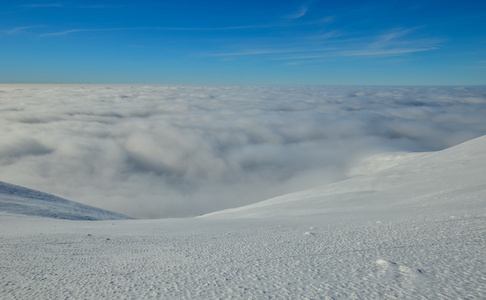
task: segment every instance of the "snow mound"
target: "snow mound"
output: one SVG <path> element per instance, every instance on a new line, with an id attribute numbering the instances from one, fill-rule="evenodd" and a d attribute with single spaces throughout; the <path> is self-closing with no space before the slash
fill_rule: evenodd
<path id="1" fill-rule="evenodd" d="M 392 167 L 383 167 L 383 162 L 379 162 L 380 167 L 369 167 L 370 162 L 365 162 L 370 173 L 312 189 L 285 195 L 247 206 L 215 212 L 201 217 L 236 218 L 256 218 L 302 216 L 350 212 L 354 214 L 375 213 L 381 213 L 385 212 L 404 215 L 427 214 L 440 212 L 472 210 L 483 207 L 486 196 L 486 136 L 483 136 L 441 151 L 409 155 L 403 155 L 400 162 L 400 156 L 393 157 Z"/>
<path id="2" fill-rule="evenodd" d="M 4 212 L 8 213 L 52 218 L 56 219 L 79 220 L 113 220 L 132 219 L 121 214 L 71 201 L 49 194 L 7 183 L 0 181 L 0 212 Z"/>

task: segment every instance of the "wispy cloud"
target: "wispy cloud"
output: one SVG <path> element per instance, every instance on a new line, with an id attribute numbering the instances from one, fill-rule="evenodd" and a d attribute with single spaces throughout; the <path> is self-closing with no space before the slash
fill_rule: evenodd
<path id="1" fill-rule="evenodd" d="M 76 8 L 87 9 L 114 9 L 125 8 L 128 6 L 122 5 L 113 5 L 101 4 L 97 4 L 95 5 L 82 5 L 76 6 Z"/>
<path id="2" fill-rule="evenodd" d="M 31 26 L 25 26 L 17 27 L 12 29 L 4 30 L 0 30 L 0 33 L 2 33 L 10 35 L 18 34 L 30 29 L 44 27 L 43 25 L 33 25 Z"/>
<path id="3" fill-rule="evenodd" d="M 202 55 L 208 57 L 221 57 L 244 56 L 267 55 L 270 60 L 304 60 L 314 61 L 318 59 L 333 57 L 357 57 L 401 56 L 414 53 L 430 51 L 438 49 L 442 41 L 437 39 L 415 38 L 406 36 L 418 28 L 411 28 L 409 29 L 397 29 L 375 34 L 375 35 L 355 37 L 355 34 L 342 32 L 337 30 L 305 37 L 294 37 L 279 41 L 278 46 L 269 44 L 267 48 L 255 50 L 250 48 L 249 50 L 241 51 L 206 54 Z M 287 63 L 288 64 L 296 64 L 305 63 L 296 61 Z M 343 40 L 343 36 L 349 37 Z M 300 45 L 297 47 L 292 45 Z"/>
<path id="4" fill-rule="evenodd" d="M 114 6 L 100 5 L 80 5 L 79 8 L 85 8 L 94 9 L 105 8 L 110 7 L 110 8 Z"/>
<path id="5" fill-rule="evenodd" d="M 91 32 L 114 31 L 124 31 L 147 30 L 175 31 L 215 31 L 236 30 L 255 29 L 259 28 L 263 28 L 280 27 L 285 25 L 268 24 L 270 25 L 248 25 L 238 26 L 216 27 L 130 27 L 108 28 L 80 28 L 42 34 L 40 35 L 41 37 L 56 36 L 62 36 L 80 32 Z"/>
<path id="6" fill-rule="evenodd" d="M 308 6 L 307 5 L 303 5 L 300 9 L 291 14 L 287 16 L 286 17 L 286 18 L 291 19 L 298 19 L 302 17 L 306 14 L 308 10 Z"/>
<path id="7" fill-rule="evenodd" d="M 272 60 L 304 60 L 322 58 L 333 56 L 333 52 L 330 51 L 336 51 L 336 48 L 329 48 L 322 51 L 328 51 L 326 52 L 318 53 L 306 55 L 299 55 L 280 57 L 275 58 Z M 290 64 L 296 64 L 298 63 L 294 62 Z M 300 63 L 304 63 L 302 62 L 297 62 Z M 318 51 L 314 51 L 312 52 L 316 52 Z"/>
<path id="8" fill-rule="evenodd" d="M 319 40 L 321 41 L 329 39 L 343 36 L 345 34 L 337 30 L 333 30 L 328 32 L 314 35 L 307 37 L 310 40 Z"/>
<path id="9" fill-rule="evenodd" d="M 81 32 L 94 31 L 99 31 L 99 29 L 71 29 L 73 30 L 69 30 L 56 32 L 41 34 L 40 37 L 55 36 L 60 36 L 67 35 L 73 33 Z"/>
<path id="10" fill-rule="evenodd" d="M 411 28 L 396 28 L 388 31 L 371 38 L 375 41 L 368 46 L 374 48 L 384 48 L 392 46 L 401 45 L 411 40 L 415 45 L 418 39 L 407 37 L 412 33 L 418 29 L 423 28 L 423 26 L 418 26 Z M 432 41 L 430 40 L 421 40 L 424 41 Z"/>
<path id="11" fill-rule="evenodd" d="M 327 41 L 344 35 L 345 34 L 334 29 L 333 31 L 306 36 L 292 37 L 281 37 L 269 39 L 252 39 L 246 41 L 246 47 L 244 44 L 238 47 L 239 49 L 235 51 L 223 51 L 214 53 L 203 53 L 200 57 L 220 57 L 243 56 L 250 56 L 261 55 L 303 53 L 316 52 L 333 50 L 337 48 L 331 46 L 327 47 L 326 44 L 333 44 Z M 235 48 L 232 44 L 228 49 Z"/>
<path id="12" fill-rule="evenodd" d="M 63 7 L 63 4 L 59 3 L 47 3 L 43 4 L 26 4 L 22 5 L 22 7 L 31 8 L 39 8 L 56 7 Z"/>
<path id="13" fill-rule="evenodd" d="M 304 3 L 296 10 L 292 13 L 283 17 L 286 19 L 299 19 L 303 17 L 308 13 L 309 9 L 316 0 L 308 0 L 308 1 Z M 329 18 L 326 18 L 322 19 L 326 22 L 330 21 L 329 20 L 325 20 Z M 321 21 L 323 20 L 318 20 Z"/>
<path id="14" fill-rule="evenodd" d="M 333 56 L 350 57 L 357 57 L 361 56 L 365 57 L 398 56 L 422 52 L 431 51 L 438 49 L 444 40 L 425 38 L 418 38 L 409 35 L 421 27 L 415 27 L 413 28 L 402 28 L 394 29 L 368 36 L 361 36 L 358 38 L 352 38 L 353 34 L 349 33 L 345 35 L 352 37 L 348 39 L 337 39 L 331 40 L 326 43 L 334 49 L 323 53 L 317 53 L 309 55 L 291 56 L 276 58 L 278 60 L 314 60 L 320 58 L 328 58 Z M 330 32 L 329 37 L 339 36 L 339 33 Z M 303 62 L 298 62 L 294 64 L 299 64 Z"/>
<path id="15" fill-rule="evenodd" d="M 116 5 L 98 4 L 88 5 L 90 4 L 82 5 L 84 4 L 77 5 L 73 3 L 45 3 L 43 4 L 27 4 L 21 5 L 21 7 L 28 8 L 61 8 L 78 9 L 76 8 L 85 9 L 105 9 L 122 8 L 126 6 L 121 5 Z"/>
<path id="16" fill-rule="evenodd" d="M 300 55 L 281 57 L 274 58 L 273 60 L 283 60 L 281 61 L 290 60 L 295 60 L 284 64 L 289 65 L 297 65 L 307 63 L 318 63 L 323 61 L 317 59 L 323 59 L 335 57 L 377 57 L 396 56 L 400 56 L 414 53 L 430 51 L 438 49 L 435 47 L 431 47 L 429 48 L 385 49 L 380 50 L 374 49 L 368 49 L 352 50 L 344 51 L 337 48 L 329 48 L 326 52 L 318 53 L 307 55 Z"/>
<path id="17" fill-rule="evenodd" d="M 381 35 L 379 35 L 378 40 L 381 42 L 387 42 L 392 40 L 396 40 L 396 39 L 407 35 L 417 29 L 419 27 L 413 27 L 415 28 L 402 29 L 404 28 L 395 29 Z"/>
<path id="18" fill-rule="evenodd" d="M 419 52 L 423 52 L 437 49 L 437 47 L 430 47 L 428 48 L 418 48 L 396 49 L 377 49 L 359 50 L 345 51 L 338 53 L 339 55 L 344 56 L 386 56 L 399 55 Z"/>
<path id="19" fill-rule="evenodd" d="M 297 53 L 310 52 L 323 51 L 328 50 L 328 48 L 325 48 L 321 49 L 289 49 L 267 50 L 253 50 L 237 52 L 219 53 L 205 54 L 201 56 L 208 57 L 218 57 L 241 56 L 248 56 L 259 55 L 276 54 Z"/>
<path id="20" fill-rule="evenodd" d="M 336 21 L 337 17 L 335 16 L 327 16 L 329 17 L 325 17 L 316 21 L 312 22 L 314 24 L 319 24 L 332 23 Z"/>

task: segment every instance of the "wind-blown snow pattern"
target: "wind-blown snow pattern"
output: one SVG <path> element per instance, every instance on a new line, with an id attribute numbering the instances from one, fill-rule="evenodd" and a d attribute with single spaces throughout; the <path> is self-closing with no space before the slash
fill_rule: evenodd
<path id="1" fill-rule="evenodd" d="M 45 299 L 64 298 L 87 299 L 331 299 L 483 299 L 486 294 L 486 178 L 486 135 L 440 152 L 404 154 L 386 154 L 376 157 L 376 164 L 367 162 L 354 171 L 355 177 L 302 192 L 290 194 L 248 206 L 214 213 L 196 218 L 153 220 L 130 220 L 85 222 L 0 214 L 0 295 L 2 299 Z"/>
<path id="2" fill-rule="evenodd" d="M 120 214 L 70 201 L 53 195 L 2 182 L 0 182 L 0 212 L 51 218 L 73 220 L 112 220 L 131 219 L 131 218 Z"/>

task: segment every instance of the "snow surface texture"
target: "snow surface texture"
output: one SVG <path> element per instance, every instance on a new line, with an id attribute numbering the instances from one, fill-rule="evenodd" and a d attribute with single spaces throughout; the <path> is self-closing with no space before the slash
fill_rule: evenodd
<path id="1" fill-rule="evenodd" d="M 134 220 L 87 222 L 46 219 L 0 213 L 0 295 L 2 299 L 43 299 L 64 298 L 87 299 L 201 299 L 216 298 L 261 299 L 484 299 L 486 292 L 486 136 L 479 138 L 440 152 L 395 156 L 389 168 L 382 163 L 391 157 L 384 155 L 378 167 L 369 168 L 376 172 L 302 192 L 287 195 L 249 206 L 190 219 Z"/>
<path id="2" fill-rule="evenodd" d="M 16 214 L 21 214 L 59 219 L 78 220 L 110 220 L 131 219 L 128 217 L 120 214 L 74 202 L 48 194 L 25 188 L 18 186 L 0 182 L 0 212 L 4 212 Z"/>
<path id="3" fill-rule="evenodd" d="M 317 86 L 242 86 L 219 87 L 189 86 L 9 85 L 0 85 L 0 180 L 49 193 L 75 201 L 140 218 L 190 216 L 253 203 L 277 196 L 348 178 L 362 159 L 386 151 L 435 151 L 486 134 L 486 87 L 339 87 Z"/>

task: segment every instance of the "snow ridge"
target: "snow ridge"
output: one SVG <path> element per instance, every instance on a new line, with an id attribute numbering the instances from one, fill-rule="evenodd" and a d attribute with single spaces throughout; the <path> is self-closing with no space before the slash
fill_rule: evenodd
<path id="1" fill-rule="evenodd" d="M 117 213 L 67 200 L 53 195 L 7 183 L 0 181 L 0 211 L 13 214 L 18 214 L 58 219 L 75 220 L 114 220 L 131 219 L 130 217 Z"/>
<path id="2" fill-rule="evenodd" d="M 321 215 L 346 212 L 360 213 L 381 211 L 396 212 L 403 214 L 418 213 L 423 213 L 427 214 L 440 211 L 465 210 L 483 207 L 486 196 L 486 156 L 484 152 L 486 148 L 486 135 L 438 152 L 417 153 L 402 157 L 403 163 L 393 162 L 394 166 L 377 170 L 371 173 L 315 188 L 285 195 L 247 206 L 215 212 L 201 217 L 242 218 L 258 218 Z"/>

